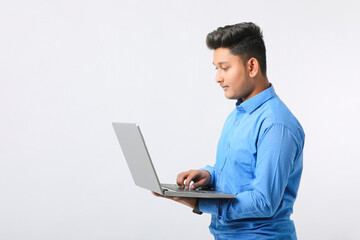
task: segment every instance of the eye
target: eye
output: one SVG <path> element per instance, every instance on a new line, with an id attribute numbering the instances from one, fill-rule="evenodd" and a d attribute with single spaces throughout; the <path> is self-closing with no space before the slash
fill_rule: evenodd
<path id="1" fill-rule="evenodd" d="M 228 67 L 222 67 L 223 70 L 226 71 L 230 68 Z"/>

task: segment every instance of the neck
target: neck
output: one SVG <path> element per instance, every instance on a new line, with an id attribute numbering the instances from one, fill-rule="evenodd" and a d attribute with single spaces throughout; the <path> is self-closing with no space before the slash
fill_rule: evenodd
<path id="1" fill-rule="evenodd" d="M 263 91 L 270 87 L 271 85 L 268 80 L 267 77 L 262 76 L 258 76 L 258 78 L 254 80 L 256 84 L 254 89 L 251 93 L 250 95 L 245 98 L 242 98 L 243 102 L 258 94 Z"/>

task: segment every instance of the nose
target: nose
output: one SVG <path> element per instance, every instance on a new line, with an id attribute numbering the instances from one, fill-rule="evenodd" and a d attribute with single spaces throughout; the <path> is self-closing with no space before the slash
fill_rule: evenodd
<path id="1" fill-rule="evenodd" d="M 215 81 L 218 83 L 220 83 L 224 81 L 223 78 L 223 77 L 219 70 L 217 70 L 215 78 Z"/>

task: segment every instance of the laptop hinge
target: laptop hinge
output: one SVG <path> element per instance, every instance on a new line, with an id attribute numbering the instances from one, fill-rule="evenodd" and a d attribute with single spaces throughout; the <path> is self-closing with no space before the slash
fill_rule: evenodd
<path id="1" fill-rule="evenodd" d="M 162 188 L 163 192 L 163 195 L 166 195 L 166 192 L 169 190 L 167 189 Z"/>

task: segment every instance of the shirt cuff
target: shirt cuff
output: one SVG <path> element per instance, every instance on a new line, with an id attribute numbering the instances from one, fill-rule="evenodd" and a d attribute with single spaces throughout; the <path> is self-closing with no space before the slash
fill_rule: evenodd
<path id="1" fill-rule="evenodd" d="M 198 201 L 199 206 L 199 210 L 202 212 L 216 215 L 218 214 L 218 210 L 219 200 L 217 199 L 209 199 L 199 198 Z"/>

